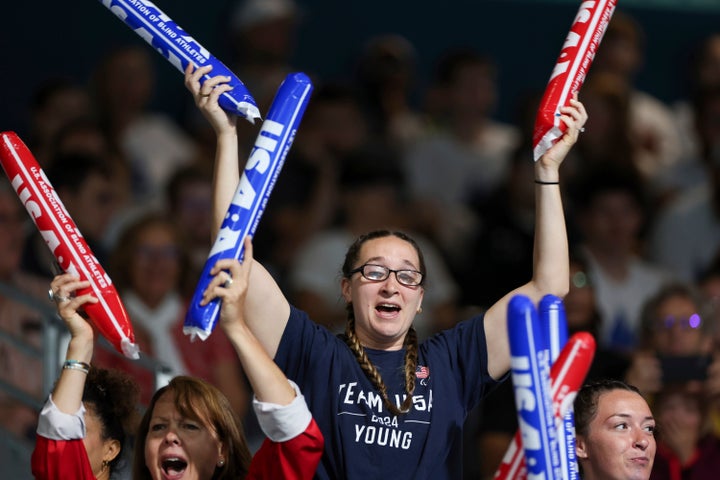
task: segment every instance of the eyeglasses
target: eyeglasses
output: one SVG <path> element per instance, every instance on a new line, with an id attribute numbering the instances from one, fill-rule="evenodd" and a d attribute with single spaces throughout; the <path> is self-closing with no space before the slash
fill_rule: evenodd
<path id="1" fill-rule="evenodd" d="M 360 272 L 363 277 L 374 282 L 380 282 L 386 280 L 389 276 L 391 272 L 395 274 L 397 281 L 404 286 L 413 287 L 421 284 L 424 276 L 423 273 L 416 270 L 406 269 L 394 270 L 384 266 L 375 264 L 365 264 L 355 269 L 350 271 L 349 275 Z"/>
<path id="2" fill-rule="evenodd" d="M 656 325 L 659 330 L 670 330 L 677 324 L 682 330 L 693 329 L 698 329 L 702 324 L 702 317 L 696 313 L 686 318 L 677 318 L 673 316 L 669 316 L 658 319 Z"/>

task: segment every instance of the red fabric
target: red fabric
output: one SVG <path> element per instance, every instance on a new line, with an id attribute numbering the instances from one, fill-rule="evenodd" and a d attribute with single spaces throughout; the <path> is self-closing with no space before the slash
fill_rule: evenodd
<path id="1" fill-rule="evenodd" d="M 714 480 L 719 478 L 720 466 L 720 439 L 712 435 L 708 435 L 699 441 L 693 456 L 685 465 L 681 465 L 680 461 L 668 447 L 660 443 L 657 450 L 650 480 Z"/>
<path id="2" fill-rule="evenodd" d="M 63 441 L 53 440 L 37 435 L 35 447 L 31 459 L 31 467 L 33 475 L 36 480 L 95 480 L 83 441 L 80 439 Z"/>
<path id="3" fill-rule="evenodd" d="M 293 480 L 304 480 L 313 478 L 322 455 L 324 446 L 323 437 L 314 418 L 304 432 L 300 435 L 286 442 L 276 442 L 266 439 L 253 458 L 246 479 L 251 480 L 274 480 L 278 479 Z"/>
<path id="4" fill-rule="evenodd" d="M 324 446 L 323 437 L 316 423 L 313 419 L 303 433 L 286 442 L 273 442 L 266 439 L 252 460 L 246 480 L 309 480 L 313 478 L 322 455 Z M 32 457 L 32 472 L 36 480 L 96 480 L 90 468 L 89 460 L 82 440 L 56 441 L 47 439 L 38 435 Z"/>
<path id="5" fill-rule="evenodd" d="M 181 353 L 185 364 L 189 370 L 190 375 L 202 378 L 216 385 L 219 384 L 214 377 L 214 366 L 220 363 L 235 362 L 239 362 L 237 355 L 232 345 L 223 332 L 218 328 L 204 341 L 198 339 L 191 343 L 190 337 L 184 334 L 182 330 L 185 317 L 185 312 L 182 317 L 178 322 L 173 330 L 175 342 Z"/>

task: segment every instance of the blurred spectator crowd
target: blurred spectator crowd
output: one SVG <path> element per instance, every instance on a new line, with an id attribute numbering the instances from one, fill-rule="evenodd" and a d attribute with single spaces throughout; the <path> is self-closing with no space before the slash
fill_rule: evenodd
<path id="1" fill-rule="evenodd" d="M 518 99 L 514 122 L 496 120 L 498 67 L 495 60 L 474 47 L 457 46 L 439 54 L 431 81 L 418 93 L 417 50 L 403 35 L 389 34 L 369 38 L 344 82 L 312 77 L 316 88 L 255 236 L 255 255 L 269 269 L 293 303 L 332 330 L 342 331 L 346 315 L 339 288 L 341 257 L 355 235 L 381 227 L 409 231 L 421 244 L 429 267 L 424 309 L 415 326 L 422 339 L 492 304 L 502 293 L 527 281 L 532 271 L 534 192 L 531 138 L 542 89 Z M 571 290 L 564 302 L 571 331 L 588 330 L 596 335 L 598 351 L 590 376 L 621 378 L 639 387 L 651 400 L 660 428 L 656 479 L 675 469 L 717 472 L 720 425 L 720 129 L 720 30 L 695 48 L 691 87 L 682 101 L 670 105 L 636 87 L 647 47 L 641 24 L 620 9 L 614 15 L 579 96 L 590 114 L 586 127 L 561 172 L 571 250 Z M 144 45 L 116 48 L 98 63 L 89 79 L 48 78 L 35 92 L 28 109 L 31 126 L 25 140 L 90 246 L 115 283 L 131 317 L 142 352 L 166 365 L 172 373 L 203 376 L 222 389 L 242 415 L 248 410 L 249 390 L 231 347 L 220 337 L 191 345 L 179 329 L 209 250 L 214 133 L 199 113 L 180 120 L 150 108 L 156 86 L 151 49 Z M 301 11 L 288 0 L 241 2 L 230 18 L 231 67 L 266 112 L 283 77 L 297 67 L 290 64 Z M 53 259 L 5 177 L 0 183 L 0 281 L 46 302 Z M 467 478 L 491 478 L 517 427 L 509 380 L 469 417 Z M 40 399 L 41 363 L 0 340 L 0 378 Z M 0 295 L 0 328 L 39 347 L 40 314 L 11 298 Z M 0 393 L 0 426 L 20 438 L 33 438 L 37 412 Z M 242 121 L 240 152 L 249 155 L 259 128 Z M 111 355 L 97 355 L 96 363 L 116 366 L 124 362 Z M 152 391 L 152 378 L 147 378 L 145 400 Z"/>

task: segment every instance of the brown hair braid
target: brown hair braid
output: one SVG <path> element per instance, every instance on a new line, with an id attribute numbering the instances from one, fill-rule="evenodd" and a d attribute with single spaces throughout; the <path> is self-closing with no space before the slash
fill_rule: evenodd
<path id="1" fill-rule="evenodd" d="M 387 392 L 387 388 L 380 374 L 375 366 L 367 356 L 355 333 L 355 322 L 354 318 L 350 318 L 346 324 L 345 337 L 345 341 L 355 356 L 359 364 L 373 385 L 379 392 L 387 408 L 393 415 L 397 416 L 409 412 L 412 405 L 412 395 L 415 389 L 415 372 L 417 365 L 417 349 L 418 345 L 416 331 L 411 326 L 404 340 L 404 346 L 406 347 L 405 360 L 405 383 L 406 397 L 399 409 L 395 404 L 391 402 Z"/>

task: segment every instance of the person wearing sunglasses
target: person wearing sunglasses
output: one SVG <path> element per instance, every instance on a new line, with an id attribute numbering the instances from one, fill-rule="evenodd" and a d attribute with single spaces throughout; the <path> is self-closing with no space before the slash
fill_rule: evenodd
<path id="1" fill-rule="evenodd" d="M 710 368 L 712 363 L 713 323 L 710 316 L 705 310 L 704 301 L 694 289 L 682 283 L 674 283 L 663 288 L 645 303 L 641 316 L 641 346 L 632 356 L 624 379 L 636 386 L 646 395 L 651 395 L 660 391 L 667 383 L 704 382 L 711 379 L 707 376 L 715 370 Z"/>
<path id="2" fill-rule="evenodd" d="M 718 450 L 718 428 L 713 428 L 720 416 L 720 361 L 713 349 L 714 318 L 704 297 L 691 285 L 684 283 L 673 283 L 662 289 L 644 305 L 641 320 L 641 348 L 632 355 L 630 365 L 625 375 L 625 380 L 636 385 L 657 412 L 660 428 L 657 460 L 651 479 L 680 478 L 705 478 L 697 472 L 713 471 L 715 454 Z"/>

